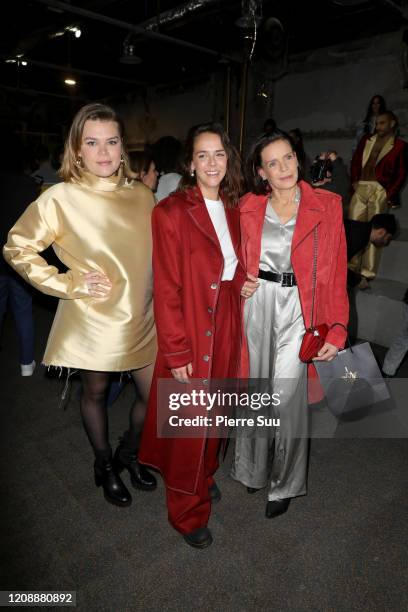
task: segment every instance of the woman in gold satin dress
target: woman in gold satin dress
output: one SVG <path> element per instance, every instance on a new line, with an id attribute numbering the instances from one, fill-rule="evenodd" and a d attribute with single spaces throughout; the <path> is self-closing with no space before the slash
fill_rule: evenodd
<path id="1" fill-rule="evenodd" d="M 129 506 L 133 499 L 119 474 L 126 468 L 135 489 L 152 490 L 157 486 L 155 477 L 137 462 L 137 446 L 143 423 L 156 352 L 156 339 L 152 305 L 151 234 L 151 212 L 155 204 L 152 192 L 140 182 L 134 180 L 123 144 L 123 125 L 113 108 L 97 103 L 82 107 L 74 118 L 65 146 L 60 174 L 64 182 L 51 186 L 26 210 L 9 233 L 4 255 L 9 264 L 39 291 L 60 298 L 42 364 L 79 370 L 82 381 L 81 412 L 84 425 L 95 455 L 94 473 L 96 486 L 102 486 L 106 500 L 118 506 Z M 108 437 L 108 426 L 105 398 L 110 372 L 130 371 L 138 387 L 141 398 L 131 409 L 129 426 L 113 457 Z M 69 270 L 63 274 L 39 255 L 51 244 L 58 257 Z"/>

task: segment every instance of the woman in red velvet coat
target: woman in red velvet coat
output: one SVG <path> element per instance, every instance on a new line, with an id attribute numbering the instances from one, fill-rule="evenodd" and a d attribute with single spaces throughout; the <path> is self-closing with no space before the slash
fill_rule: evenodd
<path id="1" fill-rule="evenodd" d="M 153 238 L 154 302 L 159 347 L 140 452 L 139 460 L 160 470 L 165 480 L 169 521 L 182 535 L 187 543 L 201 549 L 211 544 L 212 538 L 207 526 L 212 502 L 220 499 L 220 492 L 212 477 L 218 466 L 220 439 L 208 437 L 205 428 L 199 438 L 162 438 L 157 435 L 157 411 L 165 408 L 157 405 L 159 379 L 173 378 L 180 383 L 189 383 L 191 379 L 199 379 L 204 386 L 210 380 L 237 377 L 241 350 L 242 301 L 240 293 L 244 285 L 250 288 L 240 257 L 240 235 L 238 202 L 242 184 L 239 157 L 219 124 L 208 124 L 191 128 L 186 144 L 184 173 L 178 190 L 157 205 L 152 215 Z M 188 392 L 193 387 L 185 385 L 179 391 Z"/>
<path id="2" fill-rule="evenodd" d="M 268 380 L 271 393 L 280 393 L 280 404 L 272 410 L 272 416 L 280 419 L 280 426 L 267 432 L 256 430 L 254 437 L 238 430 L 232 476 L 247 486 L 248 493 L 253 493 L 262 488 L 267 488 L 266 518 L 271 518 L 286 512 L 292 497 L 306 494 L 308 444 L 307 365 L 299 360 L 299 352 L 305 329 L 311 326 L 313 285 L 312 276 L 314 253 L 317 253 L 317 276 L 313 325 L 327 324 L 330 329 L 317 359 L 330 361 L 344 345 L 348 318 L 348 303 L 346 287 L 347 260 L 340 197 L 324 190 L 314 189 L 298 178 L 298 164 L 290 137 L 280 130 L 261 136 L 254 144 L 247 164 L 251 191 L 240 203 L 242 247 L 245 264 L 250 279 L 259 283 L 257 288 L 245 286 L 245 327 L 248 344 L 250 378 Z"/>

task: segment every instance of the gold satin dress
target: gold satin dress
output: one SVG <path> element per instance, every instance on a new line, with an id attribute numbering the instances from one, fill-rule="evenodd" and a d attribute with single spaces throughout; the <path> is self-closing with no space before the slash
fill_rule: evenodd
<path id="1" fill-rule="evenodd" d="M 30 205 L 11 230 L 4 248 L 4 257 L 22 277 L 42 292 L 60 298 L 42 364 L 97 371 L 120 371 L 136 369 L 153 363 L 156 353 L 156 338 L 153 314 L 152 293 L 152 266 L 151 213 L 154 206 L 153 193 L 141 183 L 125 179 L 120 175 L 102 179 L 84 171 L 82 181 L 58 183 L 44 191 L 36 201 Z M 107 297 L 95 298 L 89 295 L 83 274 L 95 270 L 105 273 L 113 284 Z M 69 270 L 61 274 L 56 267 L 48 264 L 40 253 L 51 244 L 55 253 Z"/>

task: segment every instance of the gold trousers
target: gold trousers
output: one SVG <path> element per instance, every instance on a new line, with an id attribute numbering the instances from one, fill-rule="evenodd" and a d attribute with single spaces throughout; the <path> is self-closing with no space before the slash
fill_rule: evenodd
<path id="1" fill-rule="evenodd" d="M 387 212 L 387 195 L 385 189 L 376 181 L 359 181 L 350 203 L 349 212 L 349 218 L 353 220 L 368 222 L 377 214 Z M 369 279 L 373 279 L 376 275 L 380 260 L 381 250 L 370 243 L 364 251 L 354 256 L 348 264 L 349 268 Z"/>

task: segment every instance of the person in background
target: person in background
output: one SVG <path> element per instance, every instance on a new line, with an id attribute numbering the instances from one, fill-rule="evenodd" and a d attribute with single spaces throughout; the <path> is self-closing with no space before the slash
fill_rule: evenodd
<path id="1" fill-rule="evenodd" d="M 353 155 L 363 136 L 370 136 L 374 134 L 376 130 L 376 120 L 378 115 L 384 113 L 387 108 L 385 100 L 383 96 L 376 94 L 370 99 L 367 109 L 365 117 L 357 126 L 355 140 L 352 149 Z"/>
<path id="2" fill-rule="evenodd" d="M 393 214 L 384 213 L 376 215 L 368 222 L 345 219 L 344 223 L 347 247 L 347 260 L 350 261 L 356 254 L 365 250 L 369 244 L 373 244 L 378 248 L 388 247 L 397 232 L 397 225 L 395 217 Z M 367 280 L 360 274 L 348 268 L 348 286 L 352 288 L 355 287 L 364 290 L 369 286 Z"/>
<path id="3" fill-rule="evenodd" d="M 22 144 L 14 134 L 3 134 L 4 139 L 8 142 L 7 149 L 2 148 L 0 155 L 0 202 L 0 240 L 2 245 L 6 242 L 8 232 L 25 210 L 39 195 L 39 187 L 35 180 L 24 173 L 24 152 Z M 19 342 L 20 367 L 22 376 L 31 376 L 35 370 L 34 349 L 34 324 L 32 308 L 32 296 L 31 289 L 0 256 L 0 331 L 2 327 L 8 304 L 14 316 Z"/>
<path id="4" fill-rule="evenodd" d="M 406 179 L 408 167 L 407 162 L 407 143 L 395 136 L 397 125 L 397 117 L 390 111 L 386 111 L 376 116 L 376 133 L 372 136 L 367 135 L 363 136 L 353 157 L 351 167 L 351 179 L 354 192 L 350 202 L 349 211 L 349 218 L 358 221 L 370 221 L 375 214 L 383 213 L 397 205 L 398 195 Z M 379 263 L 381 252 L 371 243 L 362 256 L 356 256 L 349 264 L 349 268 L 365 277 L 368 282 L 375 278 Z"/>
<path id="5" fill-rule="evenodd" d="M 82 107 L 74 117 L 67 139 L 60 173 L 63 181 L 47 189 L 26 210 L 11 229 L 4 250 L 4 257 L 22 277 L 42 292 L 60 298 L 58 307 L 43 359 L 44 366 L 67 367 L 69 372 L 79 371 L 82 382 L 81 411 L 83 423 L 95 456 L 94 477 L 96 486 L 102 486 L 105 499 L 116 506 L 129 506 L 133 498 L 119 475 L 124 470 L 128 470 L 133 487 L 149 491 L 157 488 L 156 478 L 137 461 L 137 446 L 143 424 L 156 350 L 156 337 L 153 315 L 151 253 L 151 213 L 155 204 L 152 192 L 141 183 L 133 179 L 123 142 L 124 127 L 116 112 L 110 106 L 94 103 Z M 108 434 L 108 421 L 105 400 L 111 372 L 129 371 L 134 378 L 143 400 L 131 406 L 128 426 L 113 456 Z M 63 274 L 54 266 L 48 264 L 41 254 L 48 245 L 52 245 L 58 257 L 68 269 Z"/>
<path id="6" fill-rule="evenodd" d="M 277 127 L 276 122 L 272 117 L 270 117 L 266 119 L 263 125 L 263 132 L 267 134 L 274 132 Z"/>
<path id="7" fill-rule="evenodd" d="M 299 178 L 298 163 L 292 140 L 288 134 L 278 130 L 268 135 L 263 135 L 254 142 L 247 160 L 247 174 L 250 191 L 240 201 L 242 248 L 249 280 L 257 277 L 259 288 L 244 287 L 242 295 L 246 298 L 244 316 L 249 355 L 250 380 L 268 381 L 269 396 L 277 392 L 280 401 L 272 415 L 280 420 L 280 424 L 268 436 L 256 431 L 251 437 L 238 430 L 231 476 L 246 486 L 250 495 L 266 487 L 267 502 L 264 514 L 269 520 L 286 512 L 292 498 L 306 494 L 308 457 L 308 365 L 300 360 L 299 353 L 306 328 L 325 323 L 329 330 L 316 360 L 331 361 L 345 344 L 348 316 L 348 301 L 346 287 L 347 264 L 341 201 L 338 195 L 314 188 Z M 255 412 L 248 409 L 246 416 L 254 418 Z M 313 292 L 314 278 L 317 286 Z"/>
<path id="8" fill-rule="evenodd" d="M 156 193 L 156 199 L 158 202 L 166 197 L 177 189 L 181 178 L 180 169 L 182 150 L 182 145 L 179 140 L 172 136 L 164 136 L 152 145 L 152 156 L 159 174 L 159 180 Z"/>
<path id="9" fill-rule="evenodd" d="M 32 174 L 33 178 L 41 182 L 42 190 L 61 181 L 57 171 L 53 166 L 50 152 L 47 146 L 43 144 L 41 144 L 36 147 L 34 154 L 38 167 Z"/>
<path id="10" fill-rule="evenodd" d="M 385 356 L 382 368 L 383 374 L 387 377 L 394 377 L 398 369 L 408 350 L 408 288 L 403 296 L 402 317 L 400 331 L 397 336 L 393 341 Z"/>
<path id="11" fill-rule="evenodd" d="M 153 238 L 154 304 L 159 348 L 139 457 L 141 461 L 160 470 L 165 480 L 169 521 L 191 547 L 204 548 L 212 544 L 212 535 L 207 526 L 212 504 L 220 499 L 221 494 L 213 476 L 217 468 L 221 438 L 208 436 L 207 429 L 197 431 L 194 437 L 159 437 L 157 432 L 160 412 L 160 393 L 158 387 L 160 379 L 174 379 L 180 383 L 190 383 L 192 378 L 198 379 L 206 386 L 211 379 L 237 378 L 240 360 L 242 320 L 240 291 L 246 280 L 239 249 L 239 215 L 238 204 L 242 181 L 239 157 L 220 124 L 211 123 L 192 127 L 187 137 L 183 175 L 178 190 L 156 206 L 152 215 Z M 184 390 L 192 389 L 184 384 Z"/>
<path id="12" fill-rule="evenodd" d="M 348 202 L 350 194 L 350 177 L 348 173 L 347 168 L 341 157 L 339 157 L 336 151 L 329 151 L 320 153 L 313 162 L 310 168 L 310 173 L 311 183 L 313 187 L 318 187 L 337 194 L 342 197 L 343 206 L 343 210 L 347 209 Z"/>
<path id="13" fill-rule="evenodd" d="M 140 181 L 154 192 L 156 191 L 158 180 L 158 172 L 154 161 L 151 155 L 148 151 L 144 150 L 142 151 L 131 151 L 129 154 L 129 158 L 131 169 L 135 173 L 136 177 Z"/>
<path id="14" fill-rule="evenodd" d="M 308 182 L 309 180 L 311 161 L 306 152 L 304 148 L 303 137 L 301 130 L 298 128 L 294 128 L 288 132 L 293 142 L 300 170 L 300 177 Z"/>

